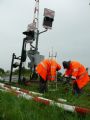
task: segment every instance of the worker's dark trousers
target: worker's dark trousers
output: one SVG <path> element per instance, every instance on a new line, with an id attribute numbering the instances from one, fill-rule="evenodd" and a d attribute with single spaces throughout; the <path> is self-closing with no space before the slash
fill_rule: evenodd
<path id="1" fill-rule="evenodd" d="M 76 93 L 76 95 L 81 93 L 82 91 L 82 89 L 79 89 L 79 88 L 76 82 L 73 84 L 73 91 L 75 95 Z"/>
<path id="2" fill-rule="evenodd" d="M 40 79 L 39 92 L 44 93 L 45 91 L 46 93 L 48 89 L 47 88 L 47 80 L 44 80 L 40 75 Z"/>

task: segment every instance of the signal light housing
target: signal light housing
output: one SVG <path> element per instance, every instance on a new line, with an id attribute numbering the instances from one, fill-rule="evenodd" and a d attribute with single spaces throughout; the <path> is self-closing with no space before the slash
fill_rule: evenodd
<path id="1" fill-rule="evenodd" d="M 43 25 L 45 29 L 51 29 L 52 28 L 52 24 L 54 20 L 54 18 L 55 12 L 49 9 L 45 8 L 44 10 L 44 14 Z"/>
<path id="2" fill-rule="evenodd" d="M 27 36 L 27 38 L 28 36 L 31 41 L 33 39 L 34 41 L 35 36 L 35 32 L 33 31 L 26 31 L 22 33 Z"/>

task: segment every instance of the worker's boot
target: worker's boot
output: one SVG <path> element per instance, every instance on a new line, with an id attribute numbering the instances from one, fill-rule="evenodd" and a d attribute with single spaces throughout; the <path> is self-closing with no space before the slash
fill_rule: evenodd
<path id="1" fill-rule="evenodd" d="M 44 88 L 45 92 L 48 92 L 48 86 L 47 79 L 44 84 Z"/>
<path id="2" fill-rule="evenodd" d="M 83 93 L 83 90 L 78 88 L 74 89 L 73 90 L 73 94 L 77 96 L 78 96 Z"/>
<path id="3" fill-rule="evenodd" d="M 82 93 L 82 89 L 79 88 L 76 82 L 73 84 L 73 92 L 76 96 L 81 94 Z"/>
<path id="4" fill-rule="evenodd" d="M 39 92 L 41 93 L 45 93 L 44 92 L 43 84 L 40 84 L 39 88 Z"/>

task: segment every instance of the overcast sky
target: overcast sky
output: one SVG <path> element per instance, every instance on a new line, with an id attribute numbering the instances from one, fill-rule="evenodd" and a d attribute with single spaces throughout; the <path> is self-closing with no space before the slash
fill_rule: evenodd
<path id="1" fill-rule="evenodd" d="M 44 7 L 45 8 L 51 9 L 55 11 L 55 17 L 52 30 L 48 30 L 47 32 L 40 35 L 39 40 L 39 44 L 38 48 L 40 52 L 40 53 L 46 57 L 48 57 L 49 53 L 49 51 L 52 51 L 52 47 L 54 52 L 57 52 L 57 59 L 61 64 L 63 60 L 77 60 L 79 61 L 87 67 L 90 67 L 90 52 L 89 54 L 90 48 L 90 9 L 89 0 L 40 0 L 40 6 L 39 25 L 39 29 L 40 31 L 44 30 L 43 25 L 42 27 Z M 6 70 L 10 70 L 11 61 L 12 53 L 16 53 L 17 57 L 21 55 L 21 51 L 23 38 L 26 37 L 21 33 L 26 30 L 28 24 L 32 23 L 33 17 L 33 13 L 35 4 L 35 0 L 0 0 L 0 68 L 4 68 Z"/>

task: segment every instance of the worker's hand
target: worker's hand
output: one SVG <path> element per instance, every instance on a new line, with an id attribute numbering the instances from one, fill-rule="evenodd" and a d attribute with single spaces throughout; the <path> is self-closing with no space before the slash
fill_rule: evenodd
<path id="1" fill-rule="evenodd" d="M 72 81 L 76 80 L 76 78 L 72 76 L 71 77 Z"/>
<path id="2" fill-rule="evenodd" d="M 56 71 L 60 70 L 58 69 L 57 67 Z"/>
<path id="3" fill-rule="evenodd" d="M 77 79 L 72 79 L 72 81 L 75 81 Z"/>

